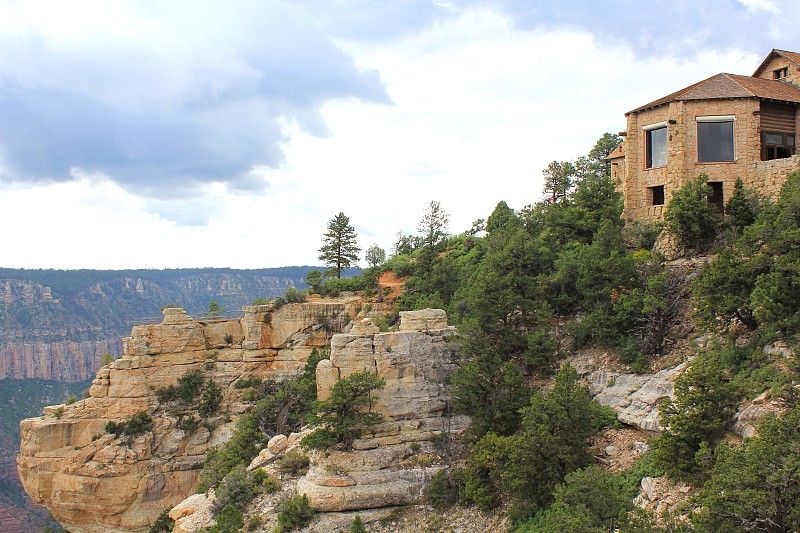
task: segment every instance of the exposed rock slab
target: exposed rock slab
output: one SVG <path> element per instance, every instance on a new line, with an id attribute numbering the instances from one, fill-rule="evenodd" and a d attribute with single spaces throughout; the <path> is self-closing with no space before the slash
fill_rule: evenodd
<path id="1" fill-rule="evenodd" d="M 664 398 L 674 399 L 674 380 L 686 369 L 686 362 L 675 367 L 652 374 L 634 374 L 603 370 L 596 370 L 578 365 L 576 367 L 588 383 L 595 400 L 602 405 L 608 406 L 616 410 L 619 422 L 648 431 L 661 431 L 659 407 Z"/>

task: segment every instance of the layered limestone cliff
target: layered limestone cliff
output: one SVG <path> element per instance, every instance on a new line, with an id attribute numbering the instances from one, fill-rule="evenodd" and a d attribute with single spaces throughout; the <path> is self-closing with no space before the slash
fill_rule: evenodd
<path id="1" fill-rule="evenodd" d="M 124 341 L 125 356 L 99 370 L 87 398 L 72 404 L 45 408 L 44 416 L 21 421 L 21 447 L 17 462 L 19 475 L 28 494 L 37 502 L 45 505 L 62 525 L 74 533 L 146 532 L 158 514 L 194 492 L 207 449 L 228 439 L 237 415 L 244 406 L 233 383 L 244 377 L 281 378 L 299 373 L 313 347 L 327 344 L 329 331 L 317 324 L 322 317 L 333 331 L 345 324 L 344 316 L 356 314 L 356 299 L 340 299 L 286 305 L 273 311 L 269 306 L 247 306 L 241 320 L 195 321 L 179 308 L 165 308 L 162 324 L 134 327 L 131 336 Z M 160 404 L 155 391 L 176 384 L 179 377 L 196 370 L 223 390 L 223 399 L 218 412 L 195 425 L 181 422 L 196 414 L 193 405 L 172 402 Z M 123 423 L 139 412 L 152 416 L 152 429 L 136 436 L 115 435 L 105 432 L 108 422 Z"/>
<path id="2" fill-rule="evenodd" d="M 329 512 L 371 509 L 410 504 L 421 498 L 431 476 L 442 467 L 442 457 L 457 445 L 458 439 L 468 427 L 469 419 L 463 416 L 450 417 L 448 410 L 449 397 L 444 386 L 455 367 L 446 339 L 456 331 L 448 325 L 444 310 L 400 312 L 400 331 L 383 333 L 368 319 L 355 322 L 348 333 L 333 335 L 330 359 L 321 361 L 317 368 L 317 391 L 319 399 L 327 398 L 336 380 L 366 369 L 386 381 L 385 388 L 375 392 L 373 410 L 383 415 L 383 421 L 370 433 L 355 441 L 352 450 L 311 453 L 312 464 L 307 473 L 297 480 L 283 474 L 274 466 L 284 454 L 297 448 L 304 433 L 275 436 L 250 465 L 250 469 L 263 468 L 268 474 L 280 477 L 283 487 L 280 494 L 265 496 L 255 504 L 262 519 L 261 530 L 270 530 L 275 522 L 279 501 L 293 493 L 305 494 L 312 506 L 323 513 L 315 518 L 314 531 L 333 531 L 349 525 L 335 522 L 336 515 L 325 515 Z M 215 497 L 211 490 L 208 495 L 195 495 L 173 508 L 169 515 L 176 520 L 175 532 L 195 533 L 214 524 Z"/>
<path id="3" fill-rule="evenodd" d="M 454 328 L 448 327 L 446 314 L 441 310 L 424 310 L 400 313 L 400 331 L 381 334 L 368 320 L 355 324 L 349 334 L 338 334 L 333 337 L 330 360 L 320 362 L 317 369 L 318 396 L 324 400 L 337 380 L 364 369 L 385 380 L 386 386 L 377 393 L 377 401 L 373 409 L 383 415 L 383 421 L 373 432 L 356 441 L 351 451 L 337 451 L 317 456 L 308 473 L 298 482 L 297 491 L 308 496 L 311 505 L 321 511 L 337 511 L 373 508 L 408 504 L 420 499 L 429 478 L 440 468 L 419 457 L 431 457 L 442 452 L 442 443 L 467 428 L 467 417 L 447 418 L 449 396 L 445 390 L 445 384 L 455 367 L 445 339 L 454 333 Z"/>

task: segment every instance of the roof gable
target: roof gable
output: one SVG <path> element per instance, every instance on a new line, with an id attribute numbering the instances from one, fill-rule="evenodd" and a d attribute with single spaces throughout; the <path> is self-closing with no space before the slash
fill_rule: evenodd
<path id="1" fill-rule="evenodd" d="M 753 74 L 752 77 L 757 77 L 761 75 L 766 67 L 773 58 L 777 56 L 781 56 L 800 67 L 800 53 L 792 52 L 784 50 L 773 49 L 762 62 Z"/>

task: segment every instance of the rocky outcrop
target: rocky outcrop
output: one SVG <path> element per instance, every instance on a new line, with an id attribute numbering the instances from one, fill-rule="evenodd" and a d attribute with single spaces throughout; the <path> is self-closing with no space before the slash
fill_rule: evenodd
<path id="1" fill-rule="evenodd" d="M 300 372 L 313 346 L 321 344 L 328 333 L 307 317 L 324 318 L 328 324 L 343 323 L 343 315 L 356 313 L 353 298 L 288 305 L 276 309 L 261 305 L 245 309 L 245 320 L 195 321 L 179 308 L 166 308 L 162 324 L 134 327 L 130 337 L 124 342 L 126 355 L 98 371 L 87 398 L 73 404 L 47 407 L 42 417 L 21 421 L 21 449 L 16 464 L 25 489 L 34 501 L 44 504 L 64 527 L 75 533 L 145 532 L 158 514 L 193 493 L 207 449 L 228 439 L 236 416 L 245 405 L 233 383 L 243 377 L 281 378 Z M 160 405 L 155 392 L 174 384 L 183 374 L 196 370 L 223 390 L 223 400 L 218 413 L 196 425 L 180 423 L 182 419 L 197 415 L 192 406 L 174 402 Z M 144 412 L 152 416 L 153 429 L 137 436 L 107 434 L 105 427 L 109 422 L 123 423 L 135 414 Z M 245 343 L 258 341 L 255 348 L 245 348 Z"/>
<path id="2" fill-rule="evenodd" d="M 455 367 L 445 339 L 454 333 L 454 328 L 448 327 L 445 312 L 440 310 L 401 312 L 399 332 L 382 333 L 367 319 L 354 325 L 349 334 L 338 334 L 333 337 L 330 360 L 320 362 L 317 368 L 318 397 L 326 399 L 332 386 L 338 379 L 366 369 L 385 380 L 386 386 L 377 393 L 377 401 L 373 409 L 383 415 L 383 422 L 376 427 L 373 433 L 355 441 L 352 451 L 336 451 L 316 457 L 309 471 L 297 484 L 297 491 L 308 496 L 311 505 L 321 511 L 337 511 L 374 508 L 408 504 L 420 498 L 429 479 L 438 469 L 431 461 L 442 450 L 438 447 L 453 434 L 463 431 L 469 422 L 465 417 L 446 418 L 449 397 L 445 391 L 445 383 Z"/>
<path id="3" fill-rule="evenodd" d="M 665 398 L 674 399 L 674 381 L 686 368 L 687 363 L 683 363 L 672 368 L 660 371 L 654 374 L 633 374 L 609 369 L 609 366 L 602 361 L 595 361 L 590 358 L 578 358 L 572 361 L 573 365 L 589 386 L 591 392 L 598 403 L 615 409 L 619 422 L 645 430 L 656 432 L 661 430 L 659 407 Z"/>

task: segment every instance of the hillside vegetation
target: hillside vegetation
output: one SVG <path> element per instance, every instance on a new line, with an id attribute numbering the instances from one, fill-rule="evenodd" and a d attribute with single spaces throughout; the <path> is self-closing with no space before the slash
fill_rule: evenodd
<path id="1" fill-rule="evenodd" d="M 459 236 L 446 234 L 447 214 L 426 222 L 431 231 L 415 238 L 399 234 L 391 259 L 350 280 L 330 280 L 314 287 L 321 292 L 349 289 L 378 294 L 377 278 L 387 269 L 406 282 L 397 309 L 444 308 L 459 331 L 460 365 L 450 383 L 454 409 L 473 417 L 468 456 L 433 480 L 428 501 L 441 507 L 457 504 L 508 513 L 513 529 L 521 531 L 797 531 L 800 527 L 800 445 L 797 355 L 800 313 L 800 170 L 789 176 L 778 202 L 771 203 L 738 184 L 723 217 L 709 201 L 711 193 L 701 175 L 675 194 L 667 207 L 664 226 L 624 222 L 621 201 L 604 158 L 620 140 L 606 133 L 588 155 L 574 162 L 554 162 L 546 169 L 547 199 L 516 211 L 501 201 L 490 215 Z M 683 361 L 689 364 L 675 383 L 675 399 L 663 402 L 660 421 L 665 430 L 633 468 L 615 475 L 600 468 L 588 450 L 592 436 L 616 424 L 614 413 L 593 403 L 566 359 L 588 348 L 602 348 L 635 374 Z M 687 484 L 692 495 L 684 506 L 654 515 L 633 505 L 642 478 L 658 476 Z M 730 433 L 737 408 L 756 397 L 768 401 L 774 413 L 763 416 L 759 434 L 744 440 Z M 699 275 L 677 268 L 660 254 L 655 241 L 706 261 Z M 695 313 L 686 315 L 686 298 L 692 298 Z M 697 343 L 679 342 L 690 330 Z M 395 315 L 378 317 L 389 328 Z"/>

